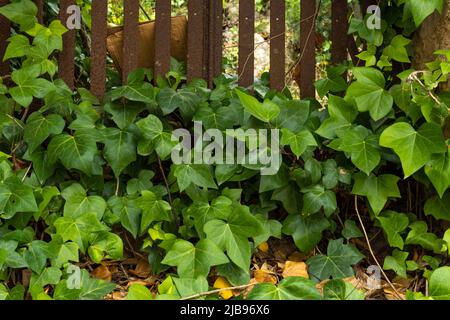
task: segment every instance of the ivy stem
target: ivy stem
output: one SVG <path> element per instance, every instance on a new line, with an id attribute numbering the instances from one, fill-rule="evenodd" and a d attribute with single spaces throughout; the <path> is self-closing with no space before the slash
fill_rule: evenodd
<path id="1" fill-rule="evenodd" d="M 170 190 L 169 184 L 164 171 L 160 157 L 157 154 L 157 159 L 159 167 L 168 195 L 169 203 L 170 203 L 173 220 L 178 230 L 179 226 L 177 216 L 173 208 L 173 203 Z"/>
<path id="2" fill-rule="evenodd" d="M 382 273 L 389 285 L 400 300 L 404 300 L 404 299 L 399 293 L 395 287 L 387 276 L 380 264 L 373 251 L 367 232 L 358 209 L 358 196 L 355 195 L 354 199 L 355 209 L 365 237 L 368 247 L 369 250 L 372 257 Z"/>
<path id="3" fill-rule="evenodd" d="M 117 175 L 116 179 L 116 183 L 115 196 L 118 196 L 119 193 L 120 183 L 119 177 Z"/>
<path id="4" fill-rule="evenodd" d="M 190 300 L 195 299 L 208 295 L 219 293 L 226 290 L 240 290 L 245 289 L 251 286 L 253 286 L 256 284 L 254 283 L 250 284 L 248 284 L 234 287 L 222 288 L 200 293 L 190 296 L 179 299 L 182 301 L 185 300 Z"/>

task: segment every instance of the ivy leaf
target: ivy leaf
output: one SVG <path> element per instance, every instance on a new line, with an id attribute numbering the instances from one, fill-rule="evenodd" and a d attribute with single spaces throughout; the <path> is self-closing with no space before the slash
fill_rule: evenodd
<path id="1" fill-rule="evenodd" d="M 126 299 L 129 300 L 135 301 L 146 300 L 153 300 L 153 298 L 152 294 L 148 288 L 143 285 L 139 284 L 133 284 L 128 288 L 128 293 Z"/>
<path id="2" fill-rule="evenodd" d="M 193 121 L 201 122 L 205 129 L 216 129 L 223 130 L 231 128 L 235 125 L 236 121 L 234 112 L 230 112 L 229 107 L 220 107 L 215 110 L 208 106 L 201 106 L 194 116 Z"/>
<path id="3" fill-rule="evenodd" d="M 431 160 L 427 164 L 425 168 L 425 172 L 428 177 L 437 191 L 441 199 L 444 195 L 445 191 L 449 188 L 450 184 L 450 148 L 446 153 L 438 154 L 433 154 Z"/>
<path id="4" fill-rule="evenodd" d="M 168 252 L 162 262 L 164 264 L 172 266 L 177 266 L 178 275 L 182 278 L 189 278 L 206 277 L 209 273 L 212 266 L 224 264 L 229 262 L 229 260 L 218 246 L 213 241 L 206 239 L 202 239 L 195 246 L 190 242 L 183 240 L 177 240 Z"/>
<path id="5" fill-rule="evenodd" d="M 314 87 L 315 86 L 320 97 L 324 97 L 328 92 L 339 92 L 343 91 L 347 88 L 347 84 L 346 80 L 342 76 L 346 69 L 345 67 L 341 66 L 333 66 L 327 68 L 327 77 L 319 80 L 314 83 Z"/>
<path id="6" fill-rule="evenodd" d="M 235 91 L 239 98 L 241 103 L 246 111 L 256 118 L 264 122 L 269 122 L 280 114 L 280 108 L 274 103 L 269 100 L 265 100 L 263 103 L 259 102 L 256 98 L 239 90 Z"/>
<path id="7" fill-rule="evenodd" d="M 37 8 L 35 4 L 30 0 L 22 0 L 10 3 L 1 7 L 0 8 L 0 14 L 4 15 L 7 19 L 11 21 L 20 25 L 20 31 L 26 31 L 32 28 L 37 22 Z"/>
<path id="8" fill-rule="evenodd" d="M 53 267 L 58 267 L 58 268 L 62 267 L 65 263 L 70 262 L 79 262 L 79 248 L 77 244 L 73 242 L 64 242 L 62 237 L 56 234 L 53 237 L 51 242 L 49 243 L 48 250 L 50 254 L 51 262 Z"/>
<path id="9" fill-rule="evenodd" d="M 141 104 L 131 103 L 111 102 L 107 102 L 104 106 L 104 110 L 108 113 L 112 115 L 112 118 L 118 127 L 118 128 L 123 130 L 132 124 L 137 115 L 143 110 L 145 109 L 145 105 Z"/>
<path id="10" fill-rule="evenodd" d="M 282 225 L 278 220 L 272 219 L 268 219 L 268 217 L 262 214 L 257 214 L 255 216 L 261 224 L 263 226 L 264 232 L 254 238 L 255 247 L 262 243 L 266 241 L 271 237 L 275 237 L 276 238 L 281 239 L 281 235 Z"/>
<path id="11" fill-rule="evenodd" d="M 102 299 L 117 286 L 115 284 L 107 281 L 91 278 L 87 270 L 81 270 L 81 290 L 79 298 L 81 300 L 98 300 Z"/>
<path id="12" fill-rule="evenodd" d="M 309 267 L 308 271 L 311 276 L 319 280 L 325 280 L 331 277 L 334 279 L 341 279 L 353 276 L 354 272 L 351 266 L 357 264 L 364 256 L 354 247 L 350 245 L 343 245 L 343 239 L 339 239 L 337 240 L 331 240 L 328 245 L 327 251 L 327 255 L 316 255 L 307 260 L 307 263 Z"/>
<path id="13" fill-rule="evenodd" d="M 217 187 L 210 169 L 208 165 L 183 164 L 181 165 L 176 165 L 174 171 L 174 175 L 177 179 L 177 181 L 180 191 L 184 191 L 192 184 L 200 187 L 213 189 L 217 189 Z"/>
<path id="14" fill-rule="evenodd" d="M 356 107 L 346 102 L 343 98 L 335 96 L 330 94 L 328 97 L 328 111 L 329 117 L 322 122 L 320 126 L 316 131 L 317 134 L 323 137 L 328 139 L 332 139 L 344 133 L 347 129 L 351 127 L 352 123 L 356 118 L 358 114 Z"/>
<path id="15" fill-rule="evenodd" d="M 400 158 L 405 176 L 407 178 L 423 167 L 427 162 L 431 160 L 432 154 L 439 153 L 445 153 L 447 150 L 447 146 L 444 141 L 441 128 L 437 124 L 431 123 L 426 123 L 420 127 L 417 132 L 409 123 L 400 122 L 391 126 L 384 130 L 380 137 L 380 144 L 381 146 L 393 149 Z"/>
<path id="16" fill-rule="evenodd" d="M 446 192 L 442 198 L 441 200 L 438 196 L 436 196 L 432 197 L 427 200 L 424 207 L 424 211 L 425 215 L 429 216 L 430 215 L 439 220 L 443 220 L 450 221 L 450 214 L 449 210 L 450 204 L 450 192 Z"/>
<path id="17" fill-rule="evenodd" d="M 317 143 L 314 137 L 310 131 L 306 129 L 298 133 L 294 133 L 288 129 L 284 128 L 280 131 L 282 132 L 281 144 L 284 146 L 289 145 L 294 154 L 299 158 L 306 150 L 309 146 L 317 146 Z"/>
<path id="18" fill-rule="evenodd" d="M 188 278 L 173 278 L 173 282 L 174 282 L 177 290 L 181 297 L 187 297 L 191 296 L 200 292 L 205 292 L 207 291 L 209 287 L 207 279 L 204 277 L 198 277 L 194 279 Z"/>
<path id="19" fill-rule="evenodd" d="M 91 240 L 91 244 L 88 249 L 88 253 L 92 260 L 96 263 L 101 263 L 102 260 L 106 258 L 107 259 L 118 260 L 123 257 L 123 243 L 121 238 L 117 235 L 113 233 L 109 232 L 101 232 L 97 234 Z"/>
<path id="20" fill-rule="evenodd" d="M 355 182 L 352 192 L 353 194 L 361 196 L 366 196 L 369 201 L 371 207 L 375 214 L 379 214 L 384 207 L 389 197 L 399 198 L 401 197 L 399 189 L 397 184 L 400 178 L 391 174 L 376 176 L 372 174 L 369 177 L 362 173 L 358 173 L 354 176 Z"/>
<path id="21" fill-rule="evenodd" d="M 215 219 L 206 223 L 204 227 L 204 231 L 207 235 L 207 239 L 211 240 L 219 246 L 222 250 L 226 250 L 231 261 L 244 270 L 248 270 L 250 266 L 251 248 L 248 238 L 257 236 L 264 231 L 259 221 L 249 212 L 247 207 L 240 206 L 234 209 L 226 221 Z"/>
<path id="22" fill-rule="evenodd" d="M 28 51 L 30 47 L 29 39 L 25 36 L 20 34 L 16 34 L 8 39 L 9 44 L 8 45 L 6 49 L 3 59 L 4 62 L 8 59 L 18 57 L 23 57 Z"/>
<path id="23" fill-rule="evenodd" d="M 407 272 L 406 274 L 407 269 L 406 260 L 408 258 L 409 254 L 408 252 L 404 252 L 397 249 L 394 249 L 392 256 L 387 256 L 384 261 L 383 269 L 386 270 L 392 270 L 398 275 L 403 278 L 407 279 Z"/>
<path id="24" fill-rule="evenodd" d="M 433 251 L 436 253 L 441 253 L 443 248 L 443 241 L 439 239 L 436 235 L 432 233 L 428 233 L 428 227 L 425 221 L 418 221 L 413 223 L 408 227 L 411 229 L 406 239 L 405 244 L 412 244 L 419 245 L 427 250 Z"/>
<path id="25" fill-rule="evenodd" d="M 24 259 L 22 255 L 15 251 L 18 245 L 18 241 L 10 241 L 0 240 L 0 269 L 3 269 L 4 267 L 17 268 L 15 269 L 23 268 L 27 267 L 27 263 Z"/>
<path id="26" fill-rule="evenodd" d="M 352 284 L 339 279 L 340 280 L 331 280 L 326 282 L 324 286 L 323 291 L 324 299 L 329 300 L 365 300 L 365 296 L 364 293 L 356 289 Z"/>
<path id="27" fill-rule="evenodd" d="M 442 13 L 443 4 L 443 0 L 406 0 L 406 4 L 413 16 L 416 27 L 420 26 L 424 20 L 436 10 Z"/>
<path id="28" fill-rule="evenodd" d="M 141 227 L 141 232 L 145 231 L 154 221 L 171 221 L 170 213 L 171 211 L 171 207 L 169 203 L 163 200 L 158 200 L 157 196 L 153 192 L 149 191 L 143 191 L 141 197 L 137 199 L 136 203 L 138 207 L 142 210 Z"/>
<path id="29" fill-rule="evenodd" d="M 66 201 L 64 207 L 64 216 L 69 217 L 75 219 L 88 212 L 92 212 L 96 213 L 98 219 L 102 218 L 106 208 L 106 202 L 102 197 L 98 196 L 87 196 L 86 191 L 80 184 L 75 183 L 70 186 L 64 189 L 61 194 Z"/>
<path id="30" fill-rule="evenodd" d="M 33 192 L 33 190 L 30 186 L 23 184 L 21 180 L 15 176 L 11 176 L 6 179 L 0 184 L 0 211 L 2 218 L 7 219 L 11 218 L 18 212 L 34 212 L 39 210 Z"/>
<path id="31" fill-rule="evenodd" d="M 410 61 L 406 47 L 411 41 L 411 40 L 406 38 L 402 35 L 396 35 L 391 41 L 390 45 L 386 47 L 383 51 L 383 54 L 397 61 L 406 63 L 410 63 L 412 61 Z"/>
<path id="32" fill-rule="evenodd" d="M 381 158 L 380 153 L 378 150 L 378 136 L 371 134 L 369 130 L 362 126 L 357 126 L 357 127 L 347 130 L 343 136 L 339 145 L 339 150 L 350 153 L 351 159 L 355 166 L 364 172 L 368 175 L 375 169 L 380 162 Z"/>
<path id="33" fill-rule="evenodd" d="M 53 164 L 59 159 L 66 169 L 77 169 L 90 176 L 94 171 L 95 173 L 94 166 L 95 162 L 94 158 L 98 152 L 95 140 L 85 134 L 79 133 L 76 132 L 73 136 L 65 133 L 53 137 L 48 146 L 48 159 L 51 164 Z"/>
<path id="34" fill-rule="evenodd" d="M 317 290 L 313 281 L 300 277 L 288 277 L 280 282 L 278 286 L 270 283 L 261 283 L 256 285 L 248 295 L 248 300 L 321 300 L 321 295 Z"/>
<path id="35" fill-rule="evenodd" d="M 325 190 L 322 186 L 317 185 L 312 188 L 308 192 L 304 194 L 303 199 L 303 204 L 302 213 L 306 215 L 310 215 L 319 212 L 322 208 L 326 216 L 330 216 L 333 212 L 334 213 L 337 207 L 336 197 L 335 193 L 329 190 Z"/>
<path id="36" fill-rule="evenodd" d="M 271 120 L 273 127 L 281 129 L 285 128 L 289 130 L 294 133 L 301 131 L 304 127 L 310 115 L 310 101 L 304 100 L 283 100 L 274 98 L 273 102 L 279 106 L 280 111 L 279 115 Z"/>
<path id="37" fill-rule="evenodd" d="M 114 173 L 117 178 L 128 165 L 136 160 L 136 143 L 135 138 L 132 132 L 126 130 L 122 130 L 115 128 L 106 128 L 103 132 L 103 142 L 105 146 L 103 153 L 105 158 L 108 162 L 114 172 Z"/>
<path id="38" fill-rule="evenodd" d="M 54 223 L 56 229 L 56 233 L 61 236 L 64 242 L 68 241 L 72 241 L 76 243 L 79 247 L 81 251 L 85 252 L 86 245 L 91 235 L 96 232 L 107 231 L 108 228 L 102 224 L 98 219 L 96 214 L 92 212 L 88 212 L 75 219 L 68 217 L 61 217 L 57 219 Z"/>
<path id="39" fill-rule="evenodd" d="M 357 81 L 351 84 L 347 90 L 346 98 L 347 100 L 354 99 L 360 112 L 364 112 L 369 111 L 370 115 L 373 120 L 377 121 L 383 118 L 391 111 L 393 104 L 393 98 L 385 89 L 385 79 L 382 73 L 377 69 L 366 67 L 359 67 L 351 69 Z"/>
<path id="40" fill-rule="evenodd" d="M 50 284 L 55 285 L 60 281 L 62 274 L 59 268 L 54 267 L 50 267 L 45 269 L 39 274 L 33 273 L 31 277 L 30 282 L 29 292 L 35 297 L 42 291 L 43 287 Z"/>
<path id="41" fill-rule="evenodd" d="M 307 217 L 303 217 L 297 214 L 295 215 L 289 215 L 287 219 L 283 222 L 283 226 L 282 233 L 292 236 L 296 245 L 299 250 L 305 253 L 310 253 L 320 241 L 322 238 L 322 232 L 330 227 L 328 220 L 320 215 L 315 215 Z"/>
<path id="42" fill-rule="evenodd" d="M 399 248 L 403 251 L 404 243 L 403 239 L 400 234 L 402 232 L 407 228 L 409 224 L 409 220 L 407 214 L 399 213 L 391 211 L 386 211 L 381 215 L 377 217 L 378 221 L 379 221 L 382 228 L 386 234 L 390 246 Z"/>
<path id="43" fill-rule="evenodd" d="M 429 282 L 429 293 L 431 297 L 436 300 L 450 300 L 450 267 L 446 266 L 437 269 L 432 273 Z"/>
<path id="44" fill-rule="evenodd" d="M 46 265 L 47 258 L 48 252 L 48 243 L 40 240 L 35 240 L 30 243 L 28 248 L 24 254 L 24 258 L 29 268 L 34 272 L 39 274 L 43 271 Z"/>
<path id="45" fill-rule="evenodd" d="M 131 101 L 147 103 L 151 104 L 155 102 L 155 94 L 153 86 L 147 82 L 128 82 L 126 85 L 116 88 L 111 91 L 111 97 L 112 101 L 116 100 L 123 97 Z"/>
<path id="46" fill-rule="evenodd" d="M 227 197 L 223 196 L 219 196 L 210 203 L 201 201 L 197 201 L 192 204 L 186 211 L 186 215 L 194 219 L 194 225 L 198 233 L 202 236 L 204 235 L 203 228 L 206 223 L 211 220 L 216 219 L 222 219 L 226 220 L 231 213 L 232 209 L 232 200 Z"/>
<path id="47" fill-rule="evenodd" d="M 346 220 L 344 224 L 344 227 L 342 231 L 342 236 L 347 240 L 355 238 L 359 238 L 364 236 L 354 220 Z"/>
<path id="48" fill-rule="evenodd" d="M 157 96 L 157 101 L 159 106 L 163 112 L 164 116 L 170 114 L 176 110 L 176 109 L 180 109 L 183 117 L 192 118 L 194 115 L 198 106 L 199 101 L 197 94 L 187 89 L 183 89 L 176 91 L 171 88 L 168 87 L 161 89 Z"/>
<path id="49" fill-rule="evenodd" d="M 136 238 L 139 232 L 141 220 L 141 210 L 137 206 L 135 199 L 131 199 L 127 197 L 121 197 L 113 196 L 108 200 L 108 204 L 111 209 L 116 216 L 120 217 L 120 221 L 123 227 L 127 230 Z"/>
<path id="50" fill-rule="evenodd" d="M 146 139 L 148 139 L 152 146 L 156 147 L 156 151 L 161 158 L 164 159 L 171 153 L 173 149 L 178 143 L 177 141 L 172 141 L 172 134 L 163 131 L 163 127 L 162 123 L 159 118 L 153 115 L 149 115 L 149 116 L 143 119 L 139 120 L 136 124 Z"/>

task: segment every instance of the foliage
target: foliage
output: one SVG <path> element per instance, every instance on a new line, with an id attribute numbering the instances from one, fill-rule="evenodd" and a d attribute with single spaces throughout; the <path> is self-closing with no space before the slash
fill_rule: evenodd
<path id="1" fill-rule="evenodd" d="M 384 268 L 404 277 L 419 272 L 429 278 L 430 298 L 411 291 L 407 296 L 412 299 L 429 298 L 444 299 L 449 297 L 449 270 L 440 263 L 450 248 L 449 232 L 438 220 L 450 220 L 446 209 L 449 198 L 448 136 L 444 132 L 448 114 L 449 95 L 437 91 L 438 84 L 447 80 L 449 51 L 440 51 L 442 58 L 428 64 L 428 70 L 395 72 L 392 64 L 409 61 L 410 15 L 417 26 L 436 9 L 440 10 L 439 1 L 394 1 L 382 9 L 397 12 L 383 20 L 383 31 L 369 30 L 354 17 L 350 31 L 367 45 L 360 57 L 366 66 L 341 66 L 329 69 L 329 77 L 318 81 L 317 87 L 326 104 L 324 109 L 317 100 L 294 100 L 288 91 L 274 93 L 261 83 L 255 85 L 253 95 L 237 87 L 235 81 L 224 76 L 217 78 L 213 90 L 201 79 L 187 84 L 180 81 L 184 75 L 174 69 L 167 78 L 152 82 L 152 71 L 139 69 L 130 74 L 127 85 L 114 87 L 101 102 L 84 88 L 71 91 L 56 75 L 57 67 L 55 53 L 61 50 L 65 28 L 56 19 L 48 27 L 37 24 L 35 5 L 29 0 L 20 0 L 0 8 L 0 13 L 17 25 L 17 32 L 9 40 L 6 57 L 16 63 L 9 83 L 0 83 L 0 281 L 0 299 L 23 299 L 27 293 L 34 299 L 100 299 L 113 290 L 114 284 L 90 277 L 88 271 L 77 269 L 82 261 L 100 263 L 105 260 L 121 260 L 124 252 L 124 233 L 138 241 L 154 272 L 166 278 L 159 284 L 155 299 L 176 299 L 208 290 L 208 277 L 220 275 L 233 285 L 246 285 L 250 278 L 251 257 L 260 245 L 276 238 L 291 238 L 300 252 L 311 257 L 306 261 L 310 279 L 288 277 L 276 284 L 258 283 L 247 297 L 251 299 L 362 299 L 362 293 L 343 280 L 354 275 L 353 266 L 369 262 L 351 240 L 361 236 L 354 210 L 344 206 L 342 199 L 364 198 L 364 222 L 372 223 L 383 231 L 385 242 L 393 249 L 384 261 Z M 194 121 L 203 121 L 204 129 L 248 128 L 277 129 L 281 132 L 280 149 L 283 162 L 274 176 L 260 175 L 261 164 L 176 164 L 169 155 L 177 143 L 171 140 L 173 130 L 183 128 L 194 130 Z M 11 274 L 27 268 L 31 273 L 29 287 L 12 286 Z M 133 284 L 128 299 L 154 299 L 149 290 Z M 410 206 L 404 187 L 414 185 L 425 201 Z M 421 254 L 423 265 L 407 259 L 412 249 Z M 320 293 L 316 288 L 317 282 L 330 279 Z M 349 81 L 342 76 L 349 71 Z"/>

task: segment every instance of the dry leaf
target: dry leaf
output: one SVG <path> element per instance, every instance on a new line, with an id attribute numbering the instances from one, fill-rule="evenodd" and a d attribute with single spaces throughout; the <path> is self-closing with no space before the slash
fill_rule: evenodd
<path id="1" fill-rule="evenodd" d="M 134 270 L 132 269 L 128 270 L 130 273 L 138 277 L 143 278 L 148 278 L 151 274 L 151 269 L 150 265 L 147 260 L 140 259 L 137 264 Z"/>
<path id="2" fill-rule="evenodd" d="M 93 270 L 91 273 L 92 276 L 98 279 L 109 281 L 111 281 L 112 277 L 112 275 L 111 273 L 107 267 L 103 265 L 100 265 L 100 266 Z"/>
<path id="3" fill-rule="evenodd" d="M 264 243 L 261 243 L 258 247 L 259 250 L 265 253 L 268 253 L 269 249 L 269 246 L 267 242 L 262 242 Z"/>
<path id="4" fill-rule="evenodd" d="M 282 276 L 285 278 L 295 276 L 300 277 L 309 278 L 307 267 L 306 263 L 302 262 L 290 261 L 286 261 L 283 271 Z"/>
<path id="5" fill-rule="evenodd" d="M 230 283 L 224 278 L 222 277 L 218 277 L 214 283 L 213 287 L 217 289 L 222 289 L 231 287 Z M 219 294 L 224 300 L 228 300 L 234 296 L 232 290 L 223 290 L 219 292 Z"/>
<path id="6" fill-rule="evenodd" d="M 254 270 L 254 279 L 259 283 L 267 282 L 268 283 L 276 284 L 278 281 L 277 282 L 277 277 L 273 275 L 273 273 L 265 269 Z"/>

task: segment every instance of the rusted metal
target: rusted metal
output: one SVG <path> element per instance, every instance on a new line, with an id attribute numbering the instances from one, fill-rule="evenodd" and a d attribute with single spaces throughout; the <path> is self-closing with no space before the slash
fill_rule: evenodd
<path id="1" fill-rule="evenodd" d="M 239 0 L 239 52 L 238 65 L 239 85 L 243 87 L 247 87 L 252 85 L 254 81 L 254 40 L 255 18 L 255 0 Z"/>
<path id="2" fill-rule="evenodd" d="M 38 9 L 37 16 L 38 23 L 43 24 L 44 20 L 43 18 L 44 14 L 44 4 L 43 0 L 36 0 L 34 1 Z"/>
<path id="3" fill-rule="evenodd" d="M 3 59 L 8 43 L 7 40 L 10 37 L 11 27 L 9 20 L 7 19 L 2 15 L 0 15 L 0 76 L 4 76 L 8 74 L 9 74 L 10 70 L 8 62 L 4 62 Z M 7 5 L 10 1 L 8 0 L 0 0 L 0 6 Z"/>
<path id="4" fill-rule="evenodd" d="M 159 75 L 164 76 L 170 70 L 171 36 L 171 0 L 156 0 L 156 12 L 155 35 L 155 43 L 157 44 L 155 47 L 155 64 L 154 68 L 155 72 L 155 77 Z"/>
<path id="5" fill-rule="evenodd" d="M 346 61 L 348 56 L 347 49 L 348 42 L 344 40 L 347 38 L 348 27 L 347 12 L 348 14 L 347 0 L 333 0 L 332 3 L 332 25 L 331 36 L 332 44 L 331 48 L 332 62 L 334 64 L 338 64 Z"/>
<path id="6" fill-rule="evenodd" d="M 300 45 L 300 94 L 302 98 L 315 97 L 315 90 L 314 86 L 315 78 L 315 68 L 316 64 L 315 55 L 315 35 L 316 7 L 316 0 L 301 0 Z"/>
<path id="7" fill-rule="evenodd" d="M 74 89 L 74 67 L 76 32 L 75 28 L 74 30 L 69 30 L 62 36 L 63 40 L 63 50 L 59 53 L 58 62 L 58 73 L 60 78 L 64 80 L 67 85 L 72 89 Z M 60 0 L 60 8 L 59 17 L 63 24 L 67 21 L 69 16 L 67 12 L 67 8 L 72 5 L 75 4 L 75 0 Z"/>
<path id="8" fill-rule="evenodd" d="M 138 31 L 139 19 L 139 0 L 124 0 L 124 36 L 125 34 L 123 45 L 123 58 L 122 81 L 124 83 L 128 82 L 127 81 L 128 74 L 138 66 L 138 49 L 139 41 L 138 43 L 139 36 Z"/>
<path id="9" fill-rule="evenodd" d="M 107 10 L 108 0 L 93 0 L 91 9 L 92 11 L 92 26 L 91 49 L 91 56 L 90 87 L 91 91 L 97 98 L 102 99 L 105 93 L 106 73 L 106 47 L 107 25 Z"/>
<path id="10" fill-rule="evenodd" d="M 223 38 L 222 40 L 223 8 L 223 4 L 222 0 L 208 0 L 209 17 L 209 21 L 208 44 L 208 71 L 207 80 L 210 87 L 214 86 L 213 85 L 213 79 L 221 74 L 222 70 L 222 46 Z"/>
<path id="11" fill-rule="evenodd" d="M 204 0 L 190 0 L 188 4 L 188 45 L 187 68 L 187 75 L 188 81 L 197 78 L 202 78 L 206 68 L 205 67 L 204 50 L 205 46 L 204 41 Z"/>
<path id="12" fill-rule="evenodd" d="M 285 45 L 285 33 L 286 29 L 285 24 L 285 0 L 271 0 L 270 3 L 270 87 L 275 90 L 282 91 L 285 86 Z"/>

